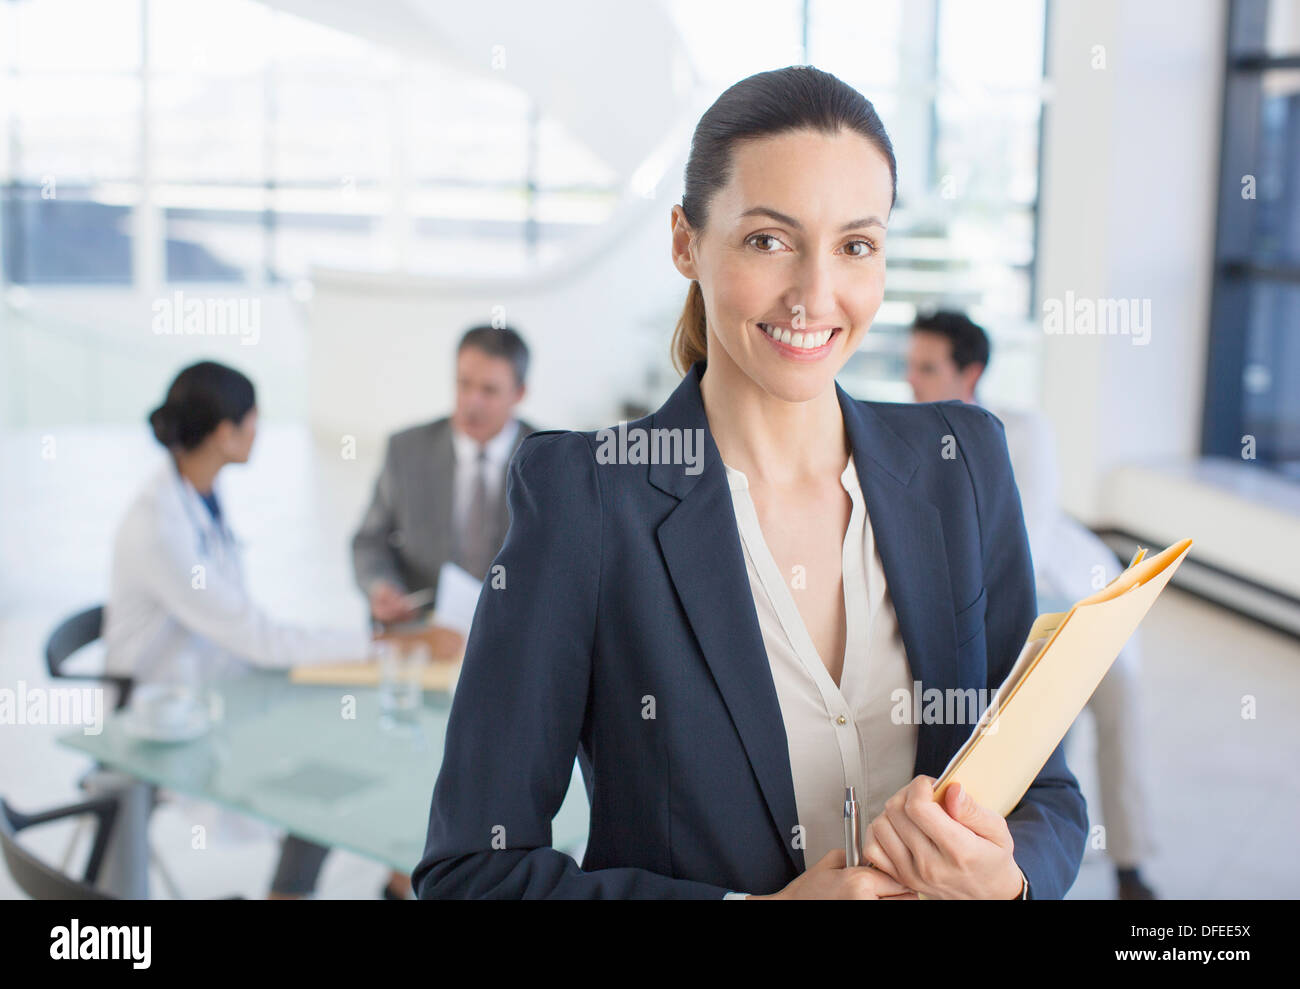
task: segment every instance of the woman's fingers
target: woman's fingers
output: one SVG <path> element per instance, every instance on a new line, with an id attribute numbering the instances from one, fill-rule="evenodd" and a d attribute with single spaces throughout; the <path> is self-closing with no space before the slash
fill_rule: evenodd
<path id="1" fill-rule="evenodd" d="M 856 867 L 862 870 L 867 879 L 867 888 L 878 898 L 910 894 L 914 891 L 887 874 L 871 867 Z"/>
<path id="2" fill-rule="evenodd" d="M 865 850 L 865 856 L 869 863 L 913 889 L 919 881 L 911 852 L 898 836 L 890 820 L 884 814 L 871 825 L 871 839 Z"/>
<path id="3" fill-rule="evenodd" d="M 945 858 L 942 848 L 933 840 L 917 822 L 912 815 L 921 809 L 909 800 L 903 803 L 901 807 L 886 810 L 887 817 L 895 832 L 908 849 L 914 862 L 924 859 L 929 859 L 937 862 Z M 938 806 L 931 804 L 932 808 L 938 812 Z"/>
<path id="4" fill-rule="evenodd" d="M 868 826 L 863 845 L 862 864 L 873 867 L 895 878 L 899 875 L 897 867 L 887 854 L 875 836 L 875 831 L 878 826 L 889 827 L 888 823 L 882 817 Z"/>

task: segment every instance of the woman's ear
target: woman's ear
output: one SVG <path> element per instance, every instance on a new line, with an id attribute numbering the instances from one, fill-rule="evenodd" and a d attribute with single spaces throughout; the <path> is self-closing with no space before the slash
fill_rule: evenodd
<path id="1" fill-rule="evenodd" d="M 673 205 L 671 215 L 671 255 L 673 263 L 679 272 L 689 279 L 698 280 L 697 268 L 692 250 L 695 234 L 691 228 L 680 205 Z"/>
<path id="2" fill-rule="evenodd" d="M 210 437 L 216 449 L 226 456 L 230 456 L 238 446 L 238 428 L 232 420 L 227 419 L 221 421 L 213 431 Z"/>

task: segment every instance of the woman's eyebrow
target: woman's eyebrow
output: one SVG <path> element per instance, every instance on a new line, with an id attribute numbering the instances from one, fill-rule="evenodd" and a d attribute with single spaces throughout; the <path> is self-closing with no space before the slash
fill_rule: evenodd
<path id="1" fill-rule="evenodd" d="M 757 206 L 747 210 L 740 214 L 740 219 L 750 216 L 765 215 L 796 230 L 802 230 L 803 226 L 798 220 L 788 215 L 764 206 Z M 841 228 L 841 232 L 846 232 L 853 229 L 874 225 L 884 229 L 886 225 L 877 217 L 873 215 L 846 223 Z"/>

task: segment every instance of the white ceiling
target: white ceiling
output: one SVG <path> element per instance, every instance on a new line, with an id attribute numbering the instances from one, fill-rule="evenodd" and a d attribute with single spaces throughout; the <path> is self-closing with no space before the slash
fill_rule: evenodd
<path id="1" fill-rule="evenodd" d="M 261 0 L 269 6 L 392 48 L 408 56 L 456 66 L 517 85 L 626 181 L 663 141 L 693 104 L 698 77 L 668 11 L 662 3 L 600 0 L 478 0 L 469 4 L 433 0 Z"/>

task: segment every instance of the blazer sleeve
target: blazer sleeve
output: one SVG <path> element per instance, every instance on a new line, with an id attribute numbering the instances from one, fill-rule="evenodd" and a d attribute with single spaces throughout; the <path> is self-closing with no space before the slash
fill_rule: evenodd
<path id="1" fill-rule="evenodd" d="M 988 602 L 985 625 L 990 690 L 995 690 L 1008 676 L 1036 616 L 1037 606 L 1031 553 L 1002 423 L 992 414 L 977 406 L 958 403 L 938 406 L 952 429 L 971 475 L 980 527 L 982 565 Z M 1056 748 L 1007 820 L 1014 843 L 1014 858 L 1029 882 L 1029 899 L 1061 899 L 1075 880 L 1083 855 L 1088 828 L 1087 807 L 1076 779 L 1066 764 L 1063 741 Z"/>
<path id="2" fill-rule="evenodd" d="M 394 502 L 396 461 L 391 437 L 386 447 L 384 462 L 374 487 L 372 498 L 360 525 L 352 540 L 352 558 L 356 583 L 363 593 L 369 594 L 371 585 L 378 580 L 386 580 L 405 593 L 408 589 L 399 573 L 390 539 L 396 527 Z"/>
<path id="3" fill-rule="evenodd" d="M 603 511 L 597 467 L 588 441 L 581 433 L 550 431 L 529 435 L 512 459 L 506 483 L 511 525 L 479 597 L 450 714 L 442 764 L 433 792 L 425 852 L 411 876 L 420 899 L 449 898 L 722 898 L 727 889 L 626 866 L 584 872 L 573 858 L 551 847 L 551 823 L 567 792 L 586 715 L 592 671 L 601 572 Z"/>

